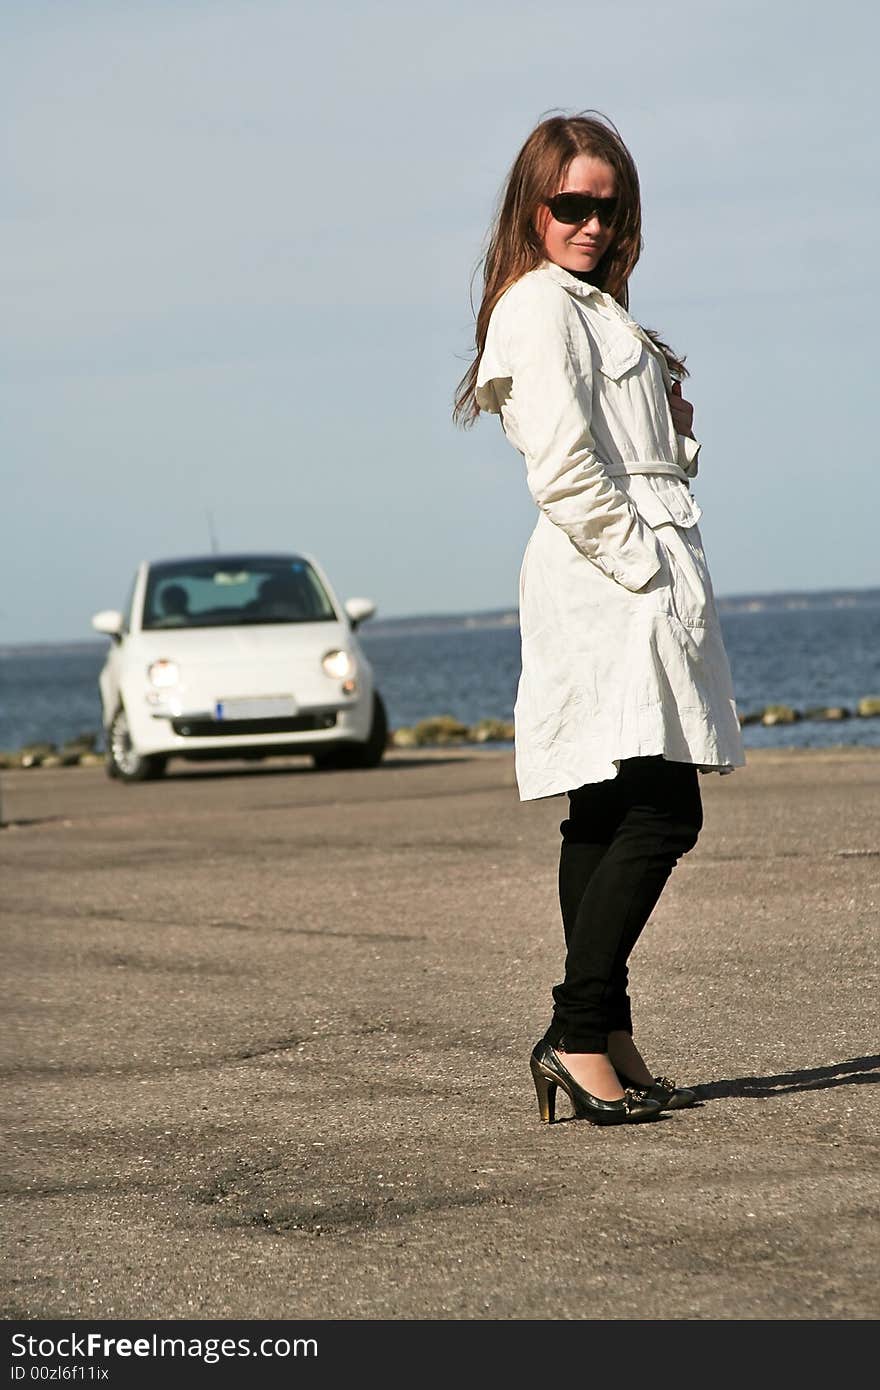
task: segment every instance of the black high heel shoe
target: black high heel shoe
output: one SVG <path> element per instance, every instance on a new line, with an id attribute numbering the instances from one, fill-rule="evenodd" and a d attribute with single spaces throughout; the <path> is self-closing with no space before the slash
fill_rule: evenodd
<path id="1" fill-rule="evenodd" d="M 615 1067 L 618 1078 L 623 1086 L 627 1088 L 640 1098 L 657 1103 L 663 1110 L 674 1110 L 686 1108 L 694 1105 L 698 1098 L 694 1090 L 677 1086 L 673 1080 L 664 1076 L 656 1076 L 650 1085 L 635 1082 Z"/>
<path id="2" fill-rule="evenodd" d="M 545 1123 L 554 1123 L 556 1090 L 560 1087 L 567 1093 L 572 1103 L 575 1118 L 602 1125 L 639 1122 L 654 1119 L 659 1116 L 662 1108 L 660 1104 L 628 1090 L 623 1098 L 616 1100 L 604 1100 L 586 1091 L 566 1069 L 554 1048 L 543 1039 L 533 1048 L 530 1060 L 530 1067 L 536 1090 L 541 1121 Z"/>

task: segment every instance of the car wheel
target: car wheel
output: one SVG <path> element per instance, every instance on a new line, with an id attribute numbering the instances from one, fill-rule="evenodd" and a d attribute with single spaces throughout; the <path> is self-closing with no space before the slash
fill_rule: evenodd
<path id="1" fill-rule="evenodd" d="M 380 695 L 375 691 L 373 705 L 373 716 L 367 742 L 356 747 L 355 752 L 359 755 L 356 766 L 369 767 L 378 766 L 384 756 L 387 746 L 389 729 L 386 709 Z"/>
<path id="2" fill-rule="evenodd" d="M 111 722 L 106 735 L 108 775 L 124 782 L 140 782 L 161 776 L 166 771 L 167 757 L 162 755 L 140 755 L 132 743 L 127 716 L 124 708 L 120 706 Z"/>
<path id="3" fill-rule="evenodd" d="M 116 779 L 118 776 L 118 771 L 114 762 L 110 754 L 110 731 L 108 727 L 104 732 L 105 761 L 104 765 L 107 776 L 111 779 Z"/>
<path id="4" fill-rule="evenodd" d="M 322 770 L 333 769 L 371 768 L 379 765 L 387 748 L 388 730 L 387 712 L 380 695 L 376 691 L 373 701 L 373 714 L 369 734 L 365 743 L 341 745 L 312 756 L 315 767 Z"/>

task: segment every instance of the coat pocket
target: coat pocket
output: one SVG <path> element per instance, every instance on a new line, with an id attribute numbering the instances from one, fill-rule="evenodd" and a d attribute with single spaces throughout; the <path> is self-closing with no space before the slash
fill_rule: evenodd
<path id="1" fill-rule="evenodd" d="M 577 312 L 586 330 L 584 346 L 589 350 L 589 359 L 584 366 L 598 369 L 607 380 L 618 381 L 639 364 L 646 349 L 643 339 L 628 324 L 578 302 Z"/>
<path id="2" fill-rule="evenodd" d="M 604 333 L 601 338 L 596 338 L 599 351 L 599 369 L 604 377 L 617 382 L 640 363 L 644 350 L 644 343 L 626 330 L 606 336 Z"/>
<path id="3" fill-rule="evenodd" d="M 664 563 L 657 577 L 663 605 L 669 616 L 687 629 L 704 630 L 714 619 L 714 601 L 711 582 L 699 532 L 696 526 L 683 530 L 668 525 L 656 532 L 662 548 Z"/>

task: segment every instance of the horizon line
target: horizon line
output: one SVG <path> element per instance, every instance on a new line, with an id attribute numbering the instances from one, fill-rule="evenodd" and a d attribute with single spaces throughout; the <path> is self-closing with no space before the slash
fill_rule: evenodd
<path id="1" fill-rule="evenodd" d="M 880 595 L 880 586 L 846 586 L 826 589 L 790 589 L 749 591 L 715 596 L 719 605 L 753 603 L 760 600 L 805 599 Z M 501 617 L 508 617 L 519 614 L 517 607 L 501 607 L 461 610 L 433 610 L 414 613 L 393 613 L 381 615 L 377 612 L 375 619 L 370 619 L 370 627 L 384 623 L 392 623 Z M 20 639 L 0 637 L 0 651 L 10 648 L 97 644 L 102 638 L 96 633 L 94 636 Z"/>

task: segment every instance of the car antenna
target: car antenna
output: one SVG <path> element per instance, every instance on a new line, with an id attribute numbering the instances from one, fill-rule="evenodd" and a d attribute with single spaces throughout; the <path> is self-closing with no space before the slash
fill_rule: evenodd
<path id="1" fill-rule="evenodd" d="M 212 553 L 217 554 L 219 549 L 214 528 L 213 515 L 211 509 L 206 509 L 206 514 L 207 518 L 210 542 L 212 549 Z"/>

